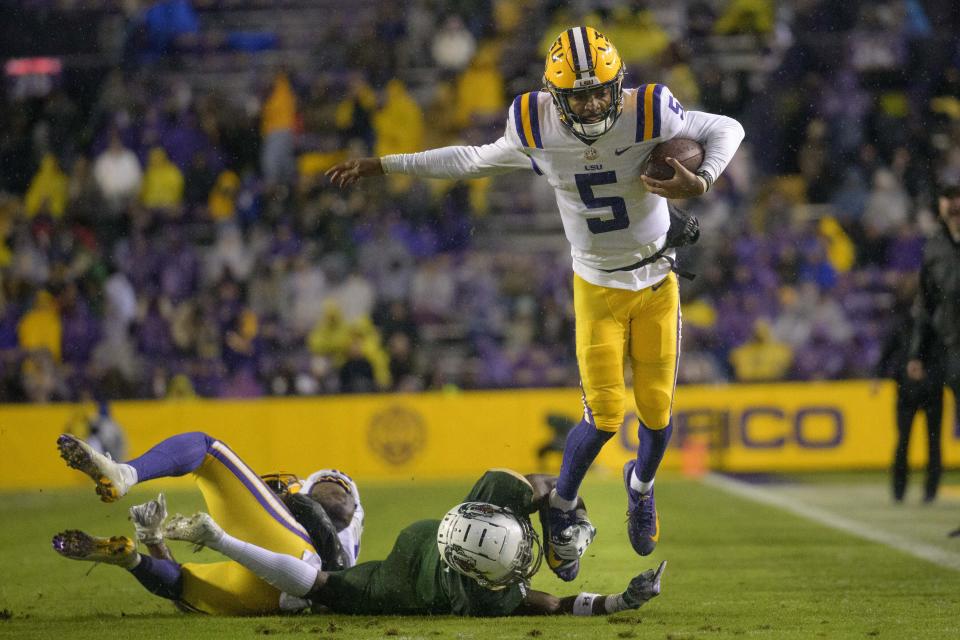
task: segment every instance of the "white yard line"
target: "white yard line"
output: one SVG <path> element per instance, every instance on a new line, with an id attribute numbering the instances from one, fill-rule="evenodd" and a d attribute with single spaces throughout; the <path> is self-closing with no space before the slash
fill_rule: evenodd
<path id="1" fill-rule="evenodd" d="M 885 545 L 907 554 L 930 562 L 942 567 L 960 571 L 960 553 L 953 552 L 931 545 L 920 543 L 898 535 L 877 529 L 875 526 L 855 521 L 817 507 L 806 504 L 779 494 L 774 491 L 715 473 L 709 473 L 703 479 L 704 484 L 752 501 L 781 509 L 828 527 L 841 531 L 860 538 Z"/>

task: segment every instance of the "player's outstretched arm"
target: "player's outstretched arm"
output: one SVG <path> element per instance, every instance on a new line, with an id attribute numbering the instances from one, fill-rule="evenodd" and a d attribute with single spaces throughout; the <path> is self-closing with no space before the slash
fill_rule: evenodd
<path id="1" fill-rule="evenodd" d="M 648 570 L 632 579 L 623 593 L 607 595 L 585 593 L 561 598 L 548 593 L 537 591 L 530 591 L 520 608 L 515 611 L 514 615 L 559 615 L 563 614 L 584 615 L 605 615 L 638 608 L 659 594 L 661 590 L 661 580 L 667 561 L 662 561 L 656 570 Z"/>
<path id="2" fill-rule="evenodd" d="M 336 185 L 341 189 L 351 185 L 363 178 L 383 175 L 384 171 L 381 163 L 381 159 L 377 157 L 368 157 L 364 158 L 348 160 L 337 164 L 326 171 L 325 175 L 330 178 L 331 182 Z"/>

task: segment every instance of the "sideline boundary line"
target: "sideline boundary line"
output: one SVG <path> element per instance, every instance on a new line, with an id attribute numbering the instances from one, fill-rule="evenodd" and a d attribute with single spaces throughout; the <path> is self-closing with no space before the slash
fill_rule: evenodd
<path id="1" fill-rule="evenodd" d="M 822 525 L 869 541 L 881 544 L 912 556 L 955 571 L 960 571 L 960 553 L 952 552 L 932 545 L 916 542 L 902 536 L 873 528 L 865 524 L 808 504 L 789 499 L 774 492 L 721 474 L 710 472 L 701 480 L 704 484 L 752 501 L 774 507 L 794 514 Z"/>

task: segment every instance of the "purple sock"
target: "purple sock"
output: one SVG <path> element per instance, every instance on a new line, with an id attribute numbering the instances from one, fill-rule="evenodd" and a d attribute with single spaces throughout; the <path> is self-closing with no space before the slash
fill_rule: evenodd
<path id="1" fill-rule="evenodd" d="M 561 468 L 556 487 L 558 495 L 565 500 L 572 500 L 576 498 L 580 486 L 587 471 L 599 453 L 605 443 L 613 436 L 615 432 L 601 431 L 583 419 L 579 424 L 570 431 L 566 441 Z"/>
<path id="2" fill-rule="evenodd" d="M 130 571 L 143 586 L 154 595 L 173 600 L 180 599 L 182 592 L 182 575 L 180 565 L 174 561 L 154 558 L 141 554 L 140 563 Z"/>
<path id="3" fill-rule="evenodd" d="M 639 442 L 635 472 L 640 482 L 649 482 L 653 479 L 664 455 L 672 433 L 672 419 L 664 429 L 656 430 L 646 427 L 641 421 L 638 428 L 638 438 Z"/>
<path id="4" fill-rule="evenodd" d="M 162 441 L 140 456 L 127 462 L 136 469 L 138 476 L 138 483 L 160 477 L 182 476 L 198 468 L 203 462 L 206 454 L 214 439 L 202 432 L 191 432 L 177 435 Z"/>

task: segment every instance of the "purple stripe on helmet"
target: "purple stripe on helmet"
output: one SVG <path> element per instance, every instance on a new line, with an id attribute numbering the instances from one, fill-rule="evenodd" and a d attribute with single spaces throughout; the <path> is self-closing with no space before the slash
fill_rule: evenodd
<path id="1" fill-rule="evenodd" d="M 569 29 L 567 33 L 571 51 L 573 58 L 573 70 L 578 73 L 580 66 L 579 55 L 577 51 L 576 42 L 574 36 L 574 29 Z"/>
<path id="2" fill-rule="evenodd" d="M 536 174 L 542 176 L 543 172 L 539 167 L 533 158 L 530 158 L 530 160 L 532 167 Z"/>
<path id="3" fill-rule="evenodd" d="M 298 530 L 287 522 L 261 494 L 256 484 L 250 480 L 237 465 L 221 452 L 212 447 L 208 451 L 237 477 L 267 512 L 277 521 L 287 529 L 312 546 L 314 542 L 303 532 Z M 266 491 L 271 491 L 258 477 L 257 483 Z M 253 476 L 257 477 L 247 465 L 243 463 Z M 226 445 L 220 442 L 221 445 L 229 449 Z M 231 450 L 235 457 L 237 455 Z"/>

